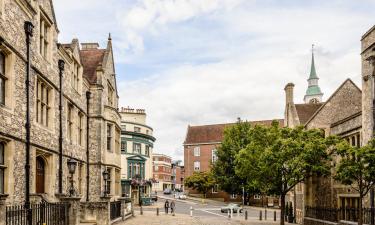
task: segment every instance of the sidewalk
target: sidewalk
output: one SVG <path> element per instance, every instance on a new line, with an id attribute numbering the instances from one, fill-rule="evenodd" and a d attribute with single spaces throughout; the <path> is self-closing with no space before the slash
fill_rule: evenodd
<path id="1" fill-rule="evenodd" d="M 155 212 L 149 212 L 145 211 L 143 215 L 136 214 L 135 217 L 129 218 L 128 220 L 116 223 L 114 225 L 137 225 L 141 224 L 150 225 L 250 225 L 248 224 L 255 225 L 276 225 L 280 222 L 266 221 L 253 220 L 243 221 L 236 220 L 234 219 L 230 220 L 225 218 L 219 217 L 190 217 L 189 215 L 181 214 L 177 214 L 174 216 L 170 215 L 166 215 L 162 213 L 158 216 L 156 216 Z"/>

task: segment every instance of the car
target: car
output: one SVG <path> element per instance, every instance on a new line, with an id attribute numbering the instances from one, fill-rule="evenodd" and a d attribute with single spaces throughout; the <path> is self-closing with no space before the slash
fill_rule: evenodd
<path id="1" fill-rule="evenodd" d="M 243 210 L 243 209 L 239 204 L 233 203 L 229 203 L 228 205 L 221 207 L 221 212 L 223 213 L 227 213 L 227 212 L 232 210 L 234 212 L 232 213 L 237 213 L 238 210 L 241 214 Z"/>
<path id="2" fill-rule="evenodd" d="M 157 202 L 158 198 L 159 197 L 155 194 L 151 194 L 150 196 L 153 201 L 156 202 Z"/>
<path id="3" fill-rule="evenodd" d="M 171 189 L 167 188 L 163 191 L 163 193 L 168 195 L 172 193 Z"/>
<path id="4" fill-rule="evenodd" d="M 178 199 L 185 200 L 187 199 L 187 196 L 184 194 L 180 194 L 179 196 L 178 194 Z"/>

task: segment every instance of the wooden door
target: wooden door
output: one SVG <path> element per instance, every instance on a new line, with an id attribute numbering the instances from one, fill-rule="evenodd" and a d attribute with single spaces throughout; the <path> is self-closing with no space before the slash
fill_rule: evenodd
<path id="1" fill-rule="evenodd" d="M 44 189 L 45 181 L 45 165 L 44 161 L 41 157 L 37 157 L 36 160 L 36 193 L 45 193 L 45 187 Z"/>

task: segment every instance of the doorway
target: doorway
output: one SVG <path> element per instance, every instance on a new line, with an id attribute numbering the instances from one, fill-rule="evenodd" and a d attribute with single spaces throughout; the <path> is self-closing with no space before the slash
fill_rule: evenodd
<path id="1" fill-rule="evenodd" d="M 45 193 L 45 162 L 43 158 L 39 156 L 36 159 L 36 193 Z"/>

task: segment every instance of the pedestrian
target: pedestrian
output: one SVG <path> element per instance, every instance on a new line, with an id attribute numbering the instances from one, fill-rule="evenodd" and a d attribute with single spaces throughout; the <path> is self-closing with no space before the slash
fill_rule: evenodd
<path id="1" fill-rule="evenodd" d="M 175 203 L 173 199 L 171 203 L 170 202 L 171 213 L 172 215 L 175 211 Z"/>
<path id="2" fill-rule="evenodd" d="M 167 214 L 168 214 L 169 205 L 169 201 L 167 200 L 166 199 L 164 206 L 166 215 Z"/>

